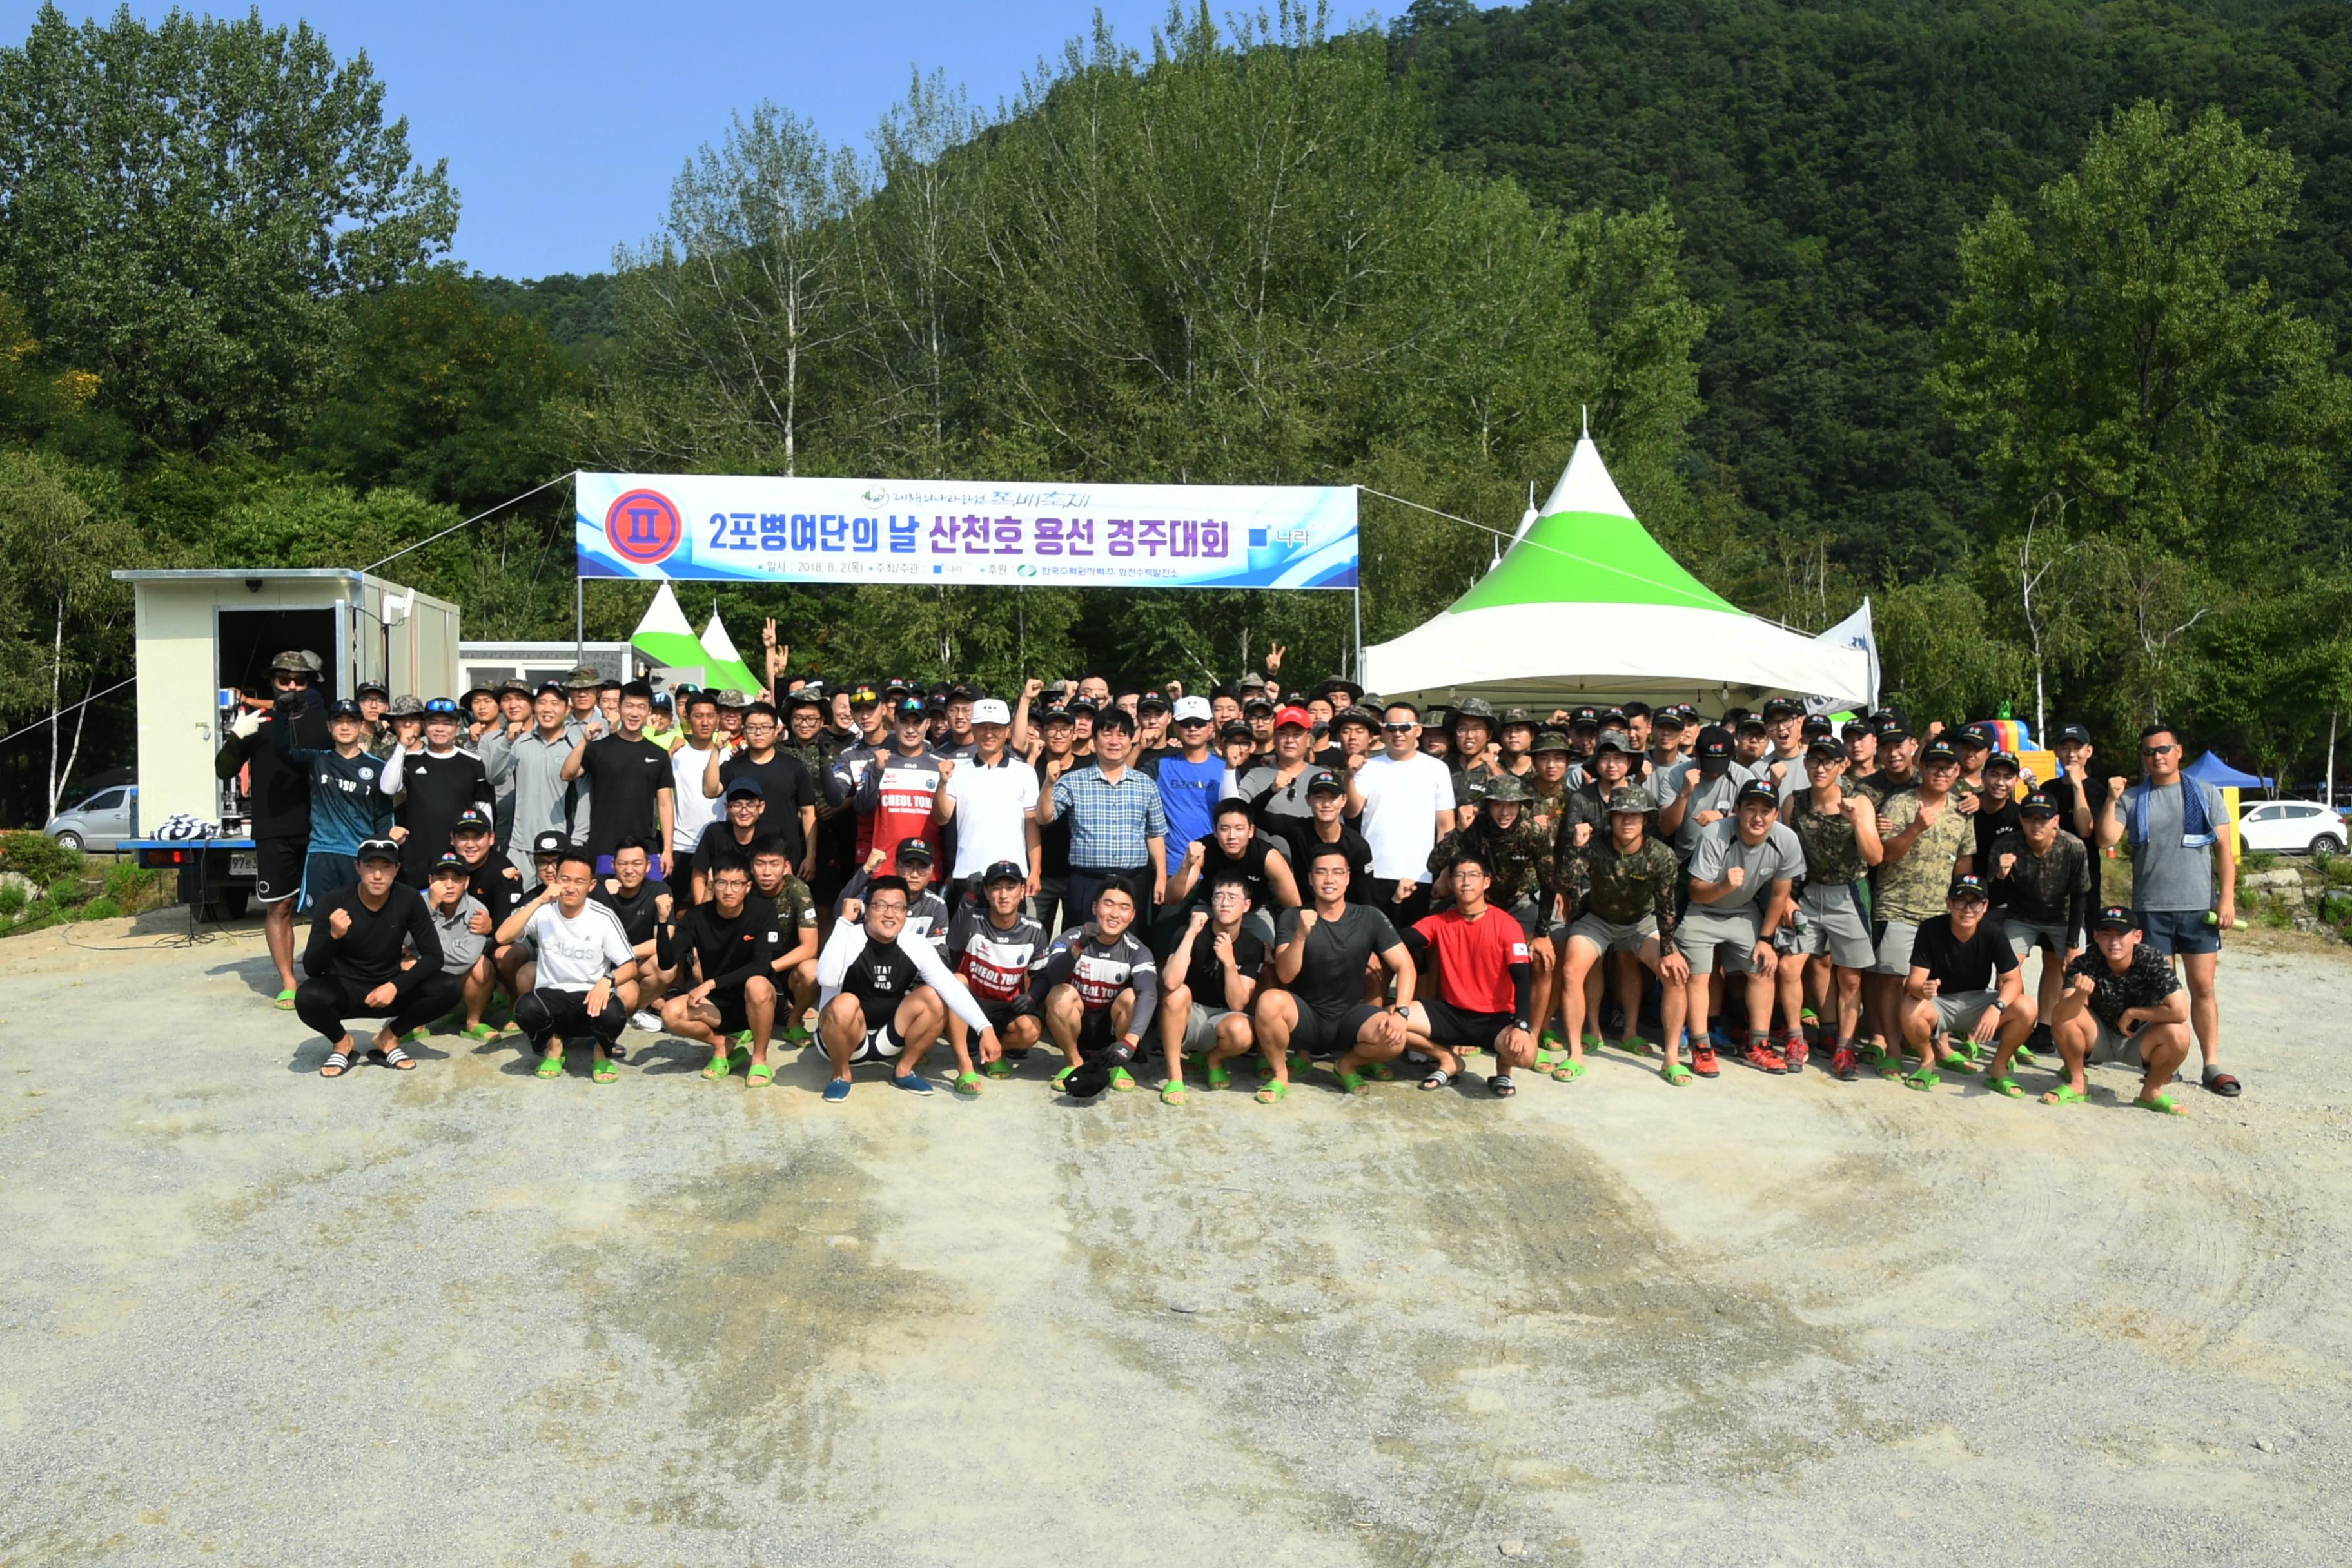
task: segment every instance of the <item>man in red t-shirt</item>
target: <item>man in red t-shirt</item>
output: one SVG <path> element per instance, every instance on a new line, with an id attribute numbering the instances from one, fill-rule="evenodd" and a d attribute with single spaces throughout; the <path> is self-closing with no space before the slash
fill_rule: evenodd
<path id="1" fill-rule="evenodd" d="M 1438 984 L 1435 994 L 1413 1001 L 1405 1021 L 1412 1046 L 1435 1058 L 1436 1067 L 1421 1083 L 1423 1089 L 1444 1089 L 1463 1068 L 1452 1047 L 1492 1047 L 1500 1069 L 1489 1079 L 1489 1089 L 1499 1098 L 1516 1093 L 1511 1070 L 1533 1068 L 1537 1045 L 1529 1028 L 1531 977 L 1529 945 L 1516 918 L 1487 904 L 1495 873 L 1483 853 L 1466 848 L 1454 857 L 1451 867 L 1456 900 L 1454 908 L 1423 918 L 1407 930 L 1402 939 L 1419 972 L 1425 973 L 1431 949 L 1437 953 Z"/>
<path id="2" fill-rule="evenodd" d="M 901 838 L 923 838 L 929 831 L 938 793 L 955 764 L 933 752 L 927 740 L 927 708 L 920 699 L 908 697 L 898 703 L 895 715 L 895 745 L 876 752 L 859 782 L 854 797 L 856 811 L 872 826 L 866 849 L 882 851 L 884 863 L 889 863 Z"/>

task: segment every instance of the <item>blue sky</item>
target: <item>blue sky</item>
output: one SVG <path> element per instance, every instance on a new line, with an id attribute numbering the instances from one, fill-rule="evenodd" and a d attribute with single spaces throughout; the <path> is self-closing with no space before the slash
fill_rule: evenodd
<path id="1" fill-rule="evenodd" d="M 1091 0 L 996 0 L 981 5 L 933 0 L 876 0 L 832 5 L 721 0 L 656 6 L 583 0 L 567 4 L 383 0 L 263 0 L 258 10 L 273 25 L 309 19 L 341 57 L 365 50 L 385 89 L 389 114 L 408 118 L 413 153 L 425 163 L 445 156 L 462 201 L 456 257 L 482 271 L 520 278 L 606 268 L 615 242 L 642 240 L 656 226 L 670 180 L 695 148 L 723 135 L 731 113 L 767 97 L 814 120 L 829 141 L 858 144 L 917 71 L 942 70 L 983 106 L 1017 94 L 1024 74 L 1091 26 Z M 1103 0 L 1100 8 L 1121 37 L 1140 47 L 1166 13 L 1166 0 Z M 38 5 L 26 0 L 0 0 L 0 39 L 20 43 Z M 1335 6 L 1342 16 L 1393 16 L 1404 0 Z M 114 0 L 63 5 L 73 18 L 111 16 Z M 197 4 L 185 8 L 242 16 L 244 4 Z M 171 7 L 134 2 L 133 14 L 152 19 Z"/>

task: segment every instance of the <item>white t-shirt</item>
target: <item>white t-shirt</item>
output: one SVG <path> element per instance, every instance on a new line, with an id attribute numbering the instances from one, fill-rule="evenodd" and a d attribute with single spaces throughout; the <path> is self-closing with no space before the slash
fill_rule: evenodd
<path id="1" fill-rule="evenodd" d="M 616 912 L 592 900 L 584 904 L 578 917 L 567 919 L 553 900 L 534 911 L 525 929 L 537 950 L 535 985 L 543 988 L 584 994 L 635 956 Z"/>
<path id="2" fill-rule="evenodd" d="M 1358 826 L 1372 852 L 1372 875 L 1386 879 L 1431 881 L 1426 859 L 1436 844 L 1436 813 L 1454 813 L 1454 800 L 1451 772 L 1440 760 L 1418 752 L 1400 762 L 1384 752 L 1366 761 L 1355 777 L 1365 805 Z"/>
<path id="3" fill-rule="evenodd" d="M 1007 753 L 998 766 L 984 766 L 976 757 L 958 763 L 943 788 L 955 803 L 953 819 L 957 854 L 950 875 L 960 880 L 981 873 L 997 861 L 1010 861 L 1026 869 L 1029 862 L 1024 822 L 1038 805 L 1040 792 L 1035 769 Z"/>
<path id="4" fill-rule="evenodd" d="M 689 739 L 682 736 L 671 753 L 674 808 L 673 849 L 689 856 L 698 847 L 705 829 L 724 817 L 724 799 L 706 796 L 703 781 L 712 748 L 696 750 Z"/>

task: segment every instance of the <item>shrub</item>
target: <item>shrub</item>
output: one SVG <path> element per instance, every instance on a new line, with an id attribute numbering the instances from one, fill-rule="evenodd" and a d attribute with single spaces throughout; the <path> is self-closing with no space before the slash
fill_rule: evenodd
<path id="1" fill-rule="evenodd" d="M 59 912 L 57 905 L 46 896 L 27 902 L 21 912 L 16 930 L 26 931 L 34 930 L 56 922 Z"/>
<path id="2" fill-rule="evenodd" d="M 64 849 L 45 834 L 29 831 L 0 832 L 0 869 L 14 870 L 44 886 L 83 873 L 86 858 L 80 851 Z"/>
<path id="3" fill-rule="evenodd" d="M 2239 859 L 2240 873 L 2269 871 L 2278 864 L 2278 857 L 2273 853 L 2250 851 Z"/>
<path id="4" fill-rule="evenodd" d="M 2289 930 L 2294 924 L 2293 911 L 2284 901 L 2275 898 L 2266 896 L 2257 900 L 2252 911 L 2253 923 L 2260 928 L 2269 930 Z"/>
<path id="5" fill-rule="evenodd" d="M 13 921 L 26 906 L 30 897 L 21 885 L 11 883 L 0 886 L 0 921 Z"/>
<path id="6" fill-rule="evenodd" d="M 90 900 L 70 911 L 70 918 L 79 921 L 92 921 L 120 917 L 123 912 L 121 907 L 110 897 L 102 894 Z"/>

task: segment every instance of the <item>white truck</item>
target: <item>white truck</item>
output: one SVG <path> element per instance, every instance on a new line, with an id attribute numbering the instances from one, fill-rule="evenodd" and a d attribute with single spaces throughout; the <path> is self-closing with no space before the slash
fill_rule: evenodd
<path id="1" fill-rule="evenodd" d="M 134 587 L 137 692 L 137 823 L 122 848 L 144 867 L 178 869 L 179 898 L 205 919 L 236 919 L 245 912 L 256 874 L 245 778 L 217 780 L 214 764 L 222 736 L 247 695 L 270 692 L 269 661 L 283 649 L 311 651 L 320 658 L 320 693 L 329 701 L 353 695 L 363 681 L 382 682 L 393 695 L 457 696 L 460 686 L 458 606 L 356 570 L 317 569 L 116 571 L 114 577 Z M 177 815 L 217 826 L 216 837 L 170 840 L 143 837 Z"/>

